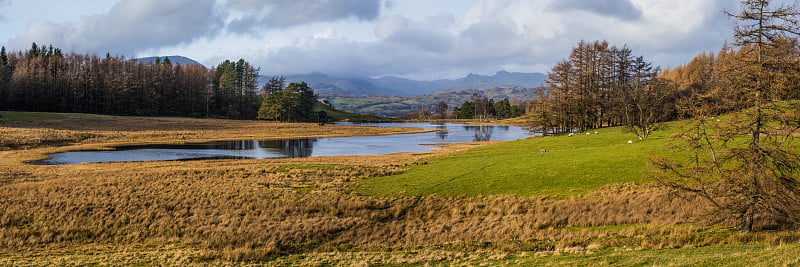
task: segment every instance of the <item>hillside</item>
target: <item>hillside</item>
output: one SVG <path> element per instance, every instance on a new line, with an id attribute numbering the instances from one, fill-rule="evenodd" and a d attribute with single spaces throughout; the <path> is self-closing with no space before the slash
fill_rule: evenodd
<path id="1" fill-rule="evenodd" d="M 389 122 L 393 121 L 392 119 L 380 117 L 370 114 L 359 114 L 346 112 L 335 109 L 327 105 L 317 102 L 316 105 L 316 110 L 321 110 L 326 112 L 329 119 L 329 121 L 335 121 L 339 122 L 343 121 L 352 122 Z"/>
<path id="2" fill-rule="evenodd" d="M 362 114 L 369 113 L 385 117 L 393 117 L 419 110 L 424 108 L 431 109 L 440 101 L 444 101 L 451 108 L 461 105 L 464 101 L 470 101 L 473 94 L 478 94 L 491 99 L 500 100 L 506 98 L 517 101 L 526 101 L 536 97 L 534 88 L 518 87 L 496 87 L 491 89 L 481 90 L 472 89 L 466 90 L 448 90 L 420 96 L 356 96 L 348 95 L 319 93 L 320 96 L 329 100 L 333 105 L 337 109 L 349 112 Z"/>

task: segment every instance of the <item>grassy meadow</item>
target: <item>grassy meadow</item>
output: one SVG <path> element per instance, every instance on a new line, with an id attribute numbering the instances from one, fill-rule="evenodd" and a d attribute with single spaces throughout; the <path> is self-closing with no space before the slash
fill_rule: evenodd
<path id="1" fill-rule="evenodd" d="M 708 210 L 699 200 L 674 198 L 648 180 L 647 155 L 659 155 L 675 127 L 661 132 L 642 142 L 616 128 L 598 130 L 598 134 L 533 138 L 511 142 L 481 142 L 449 145 L 428 153 L 404 153 L 376 156 L 348 156 L 293 159 L 119 162 L 50 166 L 24 164 L 53 152 L 109 148 L 117 145 L 194 142 L 220 140 L 389 134 L 420 131 L 412 128 L 368 128 L 327 125 L 175 118 L 154 118 L 0 112 L 0 235 L 0 265 L 222 265 L 245 264 L 286 265 L 603 265 L 796 265 L 800 232 L 785 230 L 743 234 L 726 225 L 709 225 L 697 218 Z"/>
<path id="2" fill-rule="evenodd" d="M 638 140 L 634 134 L 623 134 L 618 127 L 593 131 L 588 134 L 583 133 L 572 136 L 556 136 L 533 138 L 481 147 L 464 152 L 428 160 L 425 165 L 415 166 L 400 175 L 365 180 L 362 192 L 368 195 L 424 195 L 428 194 L 463 195 L 490 195 L 509 194 L 527 196 L 551 196 L 584 194 L 608 184 L 621 183 L 638 183 L 649 182 L 644 173 L 648 155 L 660 153 L 668 138 L 666 131 L 659 132 L 647 140 Z"/>

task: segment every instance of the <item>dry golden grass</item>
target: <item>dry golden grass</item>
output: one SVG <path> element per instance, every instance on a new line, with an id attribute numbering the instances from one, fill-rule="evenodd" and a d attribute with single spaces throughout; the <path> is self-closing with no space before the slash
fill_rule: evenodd
<path id="1" fill-rule="evenodd" d="M 611 247 L 666 248 L 748 242 L 776 244 L 796 242 L 800 234 L 786 231 L 770 234 L 735 235 L 730 229 L 689 224 L 691 215 L 704 210 L 692 200 L 670 200 L 663 190 L 646 185 L 611 185 L 588 194 L 564 199 L 510 196 L 437 196 L 386 198 L 359 196 L 352 190 L 357 179 L 396 174 L 411 164 L 425 164 L 425 158 L 481 145 L 477 143 L 450 145 L 430 153 L 403 153 L 379 156 L 320 157 L 302 159 L 220 160 L 80 164 L 56 166 L 27 165 L 22 162 L 41 158 L 46 153 L 127 144 L 245 139 L 383 134 L 402 132 L 417 129 L 362 128 L 318 125 L 160 118 L 121 118 L 123 119 L 42 122 L 2 126 L 7 151 L 0 151 L 0 248 L 0 265 L 47 265 L 107 263 L 120 264 L 178 264 L 268 261 L 280 256 L 308 253 L 414 251 L 422 248 L 440 251 L 421 258 L 396 256 L 394 262 L 426 262 L 429 256 L 448 259 L 483 251 L 500 260 L 505 253 L 528 252 L 581 252 Z M 29 141 L 39 135 L 43 141 Z"/>

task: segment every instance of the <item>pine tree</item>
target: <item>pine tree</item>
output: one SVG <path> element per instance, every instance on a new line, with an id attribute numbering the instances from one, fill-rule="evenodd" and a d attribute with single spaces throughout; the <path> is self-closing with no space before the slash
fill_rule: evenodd
<path id="1" fill-rule="evenodd" d="M 8 64 L 8 58 L 6 52 L 6 50 L 4 46 L 3 45 L 0 49 L 0 65 L 4 65 L 4 66 Z"/>

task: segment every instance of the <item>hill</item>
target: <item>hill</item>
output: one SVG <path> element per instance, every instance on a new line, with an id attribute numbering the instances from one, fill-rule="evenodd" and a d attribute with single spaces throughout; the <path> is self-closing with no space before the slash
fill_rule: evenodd
<path id="1" fill-rule="evenodd" d="M 205 67 L 205 66 L 198 62 L 192 59 L 186 57 L 175 55 L 171 56 L 159 57 L 153 56 L 155 57 L 149 57 L 133 59 L 134 60 L 141 62 L 148 63 L 155 63 L 156 59 L 160 59 L 163 63 L 164 58 L 168 58 L 172 64 L 192 65 L 196 65 Z"/>
<path id="2" fill-rule="evenodd" d="M 351 95 L 395 95 L 400 94 L 400 92 L 390 89 L 378 87 L 369 80 L 357 78 L 336 78 L 320 73 L 311 73 L 313 74 L 296 75 L 286 76 L 287 82 L 306 82 L 317 93 Z M 272 77 L 262 76 L 261 79 L 265 82 Z"/>
<path id="3" fill-rule="evenodd" d="M 442 101 L 452 108 L 460 105 L 466 101 L 471 101 L 472 94 L 479 94 L 491 99 L 500 100 L 506 98 L 515 101 L 526 101 L 536 97 L 534 88 L 520 87 L 496 87 L 491 89 L 479 90 L 475 89 L 461 90 L 452 90 L 440 91 L 435 93 L 417 96 L 358 96 L 338 94 L 319 93 L 320 96 L 329 100 L 338 109 L 349 112 L 362 114 L 369 113 L 386 117 L 393 117 L 419 110 L 424 108 L 431 109 L 438 103 Z"/>
<path id="4" fill-rule="evenodd" d="M 359 96 L 363 95 L 382 96 L 417 96 L 431 94 L 442 91 L 452 91 L 473 89 L 478 90 L 484 90 L 501 87 L 524 87 L 531 88 L 539 86 L 544 82 L 545 75 L 540 73 L 527 73 L 499 71 L 495 74 L 490 76 L 485 75 L 471 74 L 459 79 L 445 79 L 430 81 L 421 81 L 391 76 L 376 78 L 359 78 L 355 77 L 345 78 L 334 77 L 320 73 L 286 76 L 287 82 L 307 82 L 317 93 L 333 95 Z M 261 82 L 265 83 L 271 76 L 261 76 Z"/>
<path id="5" fill-rule="evenodd" d="M 358 114 L 341 111 L 333 108 L 327 105 L 317 102 L 316 105 L 316 110 L 325 111 L 330 121 L 337 121 L 360 122 L 389 122 L 393 121 L 392 119 L 380 117 L 376 116 L 372 114 Z"/>

